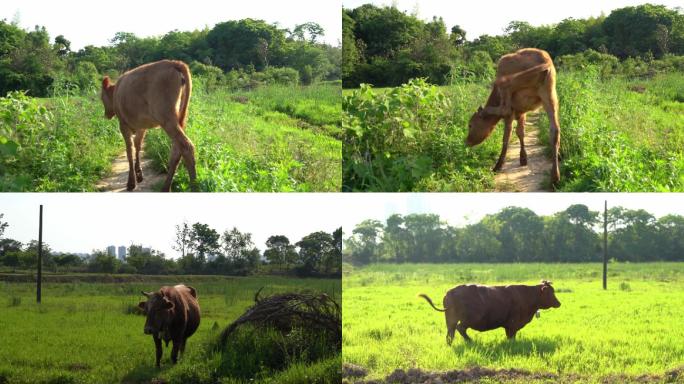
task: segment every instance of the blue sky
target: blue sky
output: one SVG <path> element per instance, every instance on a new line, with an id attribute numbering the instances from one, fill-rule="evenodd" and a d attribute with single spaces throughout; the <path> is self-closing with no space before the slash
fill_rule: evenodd
<path id="1" fill-rule="evenodd" d="M 139 36 L 161 35 L 175 29 L 183 31 L 212 27 L 219 22 L 246 18 L 261 19 L 271 23 L 278 23 L 281 27 L 291 29 L 297 24 L 312 21 L 319 23 L 326 31 L 325 41 L 335 46 L 341 39 L 341 27 L 340 4 L 337 0 L 297 0 L 289 1 L 267 0 L 232 1 L 200 0 L 187 1 L 173 0 L 154 0 L 136 1 L 132 0 L 102 1 L 78 1 L 69 0 L 61 1 L 39 0 L 3 0 L 0 9 L 0 19 L 11 21 L 18 15 L 20 26 L 26 29 L 33 29 L 36 24 L 46 26 L 51 38 L 61 34 L 71 41 L 73 50 L 77 50 L 87 45 L 105 46 L 117 31 L 132 32 Z"/>

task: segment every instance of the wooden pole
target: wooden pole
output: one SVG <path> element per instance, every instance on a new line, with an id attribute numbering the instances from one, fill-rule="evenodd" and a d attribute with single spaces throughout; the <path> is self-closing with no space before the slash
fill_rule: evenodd
<path id="1" fill-rule="evenodd" d="M 608 241 L 607 222 L 608 224 L 607 215 L 607 201 L 606 199 L 604 209 L 604 244 L 603 249 L 604 247 L 603 264 L 603 289 L 606 290 L 607 288 L 607 273 L 608 251 Z"/>
<path id="2" fill-rule="evenodd" d="M 41 303 L 41 296 L 42 274 L 42 233 L 43 211 L 43 206 L 41 203 L 40 207 L 39 220 L 39 232 L 38 245 L 37 276 L 37 292 L 36 290 L 37 298 L 37 303 Z"/>

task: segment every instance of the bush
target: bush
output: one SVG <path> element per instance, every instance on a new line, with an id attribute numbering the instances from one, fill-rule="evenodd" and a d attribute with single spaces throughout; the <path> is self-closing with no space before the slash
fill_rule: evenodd
<path id="1" fill-rule="evenodd" d="M 450 102 L 438 88 L 428 84 L 422 79 L 415 79 L 406 84 L 387 92 L 374 92 L 371 86 L 365 84 L 343 100 L 343 127 L 345 138 L 343 149 L 343 160 L 344 190 L 355 190 L 411 191 L 418 181 L 432 173 L 435 163 L 441 160 L 440 137 L 448 134 L 445 128 L 449 123 Z"/>

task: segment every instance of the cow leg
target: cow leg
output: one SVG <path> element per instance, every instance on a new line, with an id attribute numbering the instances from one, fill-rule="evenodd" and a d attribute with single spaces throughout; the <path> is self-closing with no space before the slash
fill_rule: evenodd
<path id="1" fill-rule="evenodd" d="M 548 76 L 543 90 L 540 95 L 546 113 L 547 113 L 550 123 L 550 143 L 552 150 L 552 158 L 551 181 L 553 185 L 557 184 L 560 179 L 559 162 L 560 128 L 558 112 L 558 100 L 555 87 L 555 80 Z"/>
<path id="2" fill-rule="evenodd" d="M 527 157 L 524 140 L 525 130 L 526 115 L 523 113 L 517 116 L 517 120 L 516 133 L 519 140 L 520 146 L 520 158 L 519 158 L 521 166 L 527 166 Z"/>
<path id="3" fill-rule="evenodd" d="M 173 142 L 169 157 L 169 161 L 167 169 L 167 177 L 163 186 L 162 189 L 163 192 L 169 192 L 171 188 L 172 181 L 181 157 L 181 151 L 179 145 Z"/>
<path id="4" fill-rule="evenodd" d="M 186 343 L 187 339 L 182 339 L 181 343 L 179 348 L 181 356 L 185 355 L 184 354 Z"/>
<path id="5" fill-rule="evenodd" d="M 140 155 L 142 150 L 142 146 L 146 132 L 146 129 L 141 129 L 136 132 L 134 141 L 135 147 L 135 167 L 136 179 L 138 183 L 143 182 L 143 176 L 140 159 Z"/>
<path id="6" fill-rule="evenodd" d="M 132 131 L 126 126 L 120 123 L 120 130 L 123 136 L 125 142 L 126 148 L 127 159 L 129 164 L 129 175 L 127 185 L 127 190 L 130 191 L 134 190 L 136 186 L 136 182 L 134 170 L 133 155 L 133 146 Z"/>
<path id="7" fill-rule="evenodd" d="M 179 156 L 182 157 L 189 175 L 192 191 L 196 190 L 196 177 L 195 154 L 195 149 L 193 144 L 183 131 L 177 121 L 167 122 L 163 127 L 173 142 L 173 147 L 171 153 L 169 163 L 169 172 L 163 190 L 168 192 L 177 166 Z"/>
<path id="8" fill-rule="evenodd" d="M 503 139 L 502 148 L 499 158 L 493 169 L 494 173 L 500 171 L 505 161 L 506 157 L 508 144 L 509 142 L 512 129 L 512 118 L 509 116 L 505 118 L 505 127 Z"/>
<path id="9" fill-rule="evenodd" d="M 465 326 L 461 321 L 456 327 L 456 328 L 465 341 L 468 342 L 469 342 L 473 340 L 467 335 L 467 326 Z"/>
<path id="10" fill-rule="evenodd" d="M 174 338 L 171 354 L 171 359 L 173 364 L 176 364 L 177 362 L 178 354 L 180 346 L 182 342 L 179 340 L 175 340 Z"/>
<path id="11" fill-rule="evenodd" d="M 156 367 L 159 368 L 162 355 L 162 345 L 161 340 L 158 336 L 153 336 L 154 341 L 156 350 Z"/>
<path id="12" fill-rule="evenodd" d="M 507 328 L 505 329 L 507 338 L 512 340 L 515 339 L 517 333 L 517 329 L 513 328 Z"/>

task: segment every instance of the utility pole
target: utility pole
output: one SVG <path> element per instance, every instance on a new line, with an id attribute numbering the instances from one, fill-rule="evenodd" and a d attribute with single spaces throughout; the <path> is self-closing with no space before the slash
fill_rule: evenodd
<path id="1" fill-rule="evenodd" d="M 608 234 L 607 229 L 608 221 L 607 216 L 608 218 L 607 211 L 607 201 L 606 199 L 604 209 L 604 244 L 603 248 L 604 252 L 603 259 L 603 289 L 606 290 L 607 288 L 607 273 L 608 251 Z"/>
<path id="2" fill-rule="evenodd" d="M 36 293 L 37 303 L 41 303 L 41 296 L 42 274 L 42 233 L 43 211 L 43 206 L 41 203 L 40 207 L 39 220 L 39 229 L 38 246 L 37 275 L 37 289 Z"/>

